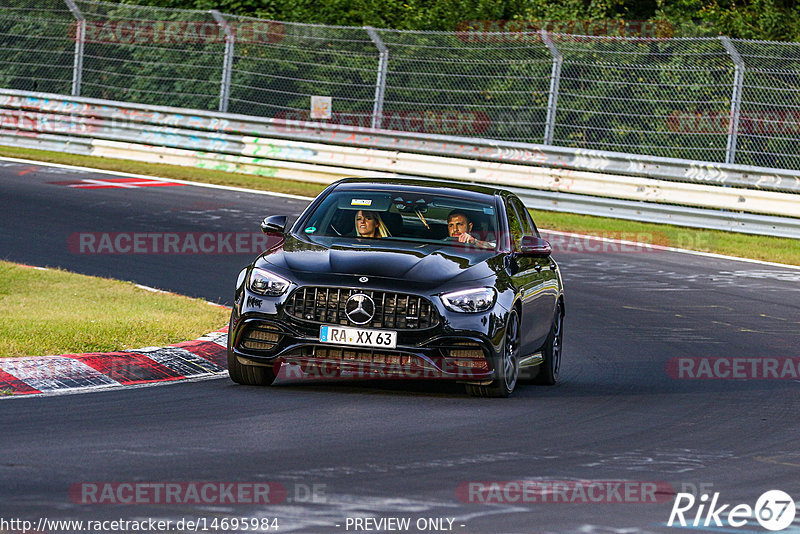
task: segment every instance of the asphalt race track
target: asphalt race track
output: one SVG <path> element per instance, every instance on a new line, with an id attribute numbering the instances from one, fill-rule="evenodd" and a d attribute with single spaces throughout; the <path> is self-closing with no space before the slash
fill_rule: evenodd
<path id="1" fill-rule="evenodd" d="M 1 519 L 48 520 L 171 520 L 171 532 L 180 519 L 212 521 L 229 518 L 277 518 L 278 532 L 355 532 L 400 530 L 402 523 L 355 523 L 355 518 L 411 519 L 407 532 L 515 533 L 599 533 L 676 532 L 668 524 L 676 492 L 698 493 L 698 503 L 684 514 L 690 526 L 699 512 L 699 495 L 719 493 L 718 504 L 738 505 L 754 506 L 764 491 L 776 489 L 800 498 L 800 378 L 783 368 L 800 360 L 800 270 L 671 252 L 612 251 L 557 253 L 567 291 L 565 357 L 561 381 L 556 387 L 522 386 L 510 400 L 467 398 L 461 386 L 435 383 L 283 382 L 269 389 L 238 386 L 226 378 L 162 386 L 71 395 L 0 399 L 0 515 Z M 5 260 L 118 278 L 230 304 L 236 275 L 254 254 L 185 254 L 83 253 L 73 245 L 80 233 L 257 232 L 260 219 L 269 214 L 298 215 L 305 201 L 192 186 L 89 188 L 52 184 L 89 179 L 108 180 L 109 175 L 0 162 L 0 257 Z M 277 504 L 196 501 L 93 504 L 86 488 L 120 488 L 119 484 L 206 483 L 270 484 L 288 493 Z M 732 379 L 755 372 L 767 358 L 777 360 L 781 379 Z M 742 528 L 706 526 L 703 511 L 696 529 L 715 532 L 768 532 L 753 518 Z M 561 490 L 527 499 L 514 492 L 514 480 Z M 694 379 L 704 358 L 728 362 L 711 370 L 718 379 Z M 485 504 L 470 482 L 501 489 Z M 800 532 L 800 514 L 785 532 Z"/>

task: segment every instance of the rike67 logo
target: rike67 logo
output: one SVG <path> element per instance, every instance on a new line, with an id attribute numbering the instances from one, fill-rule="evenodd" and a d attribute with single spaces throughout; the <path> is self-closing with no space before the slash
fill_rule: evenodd
<path id="1" fill-rule="evenodd" d="M 718 527 L 728 526 L 738 528 L 745 526 L 755 526 L 753 520 L 757 521 L 763 528 L 772 531 L 781 531 L 790 526 L 795 519 L 796 507 L 794 500 L 785 492 L 778 490 L 770 490 L 760 496 L 753 507 L 748 504 L 731 505 L 719 503 L 720 493 L 715 492 L 709 502 L 709 494 L 703 494 L 698 499 L 691 493 L 677 493 L 667 526 Z"/>

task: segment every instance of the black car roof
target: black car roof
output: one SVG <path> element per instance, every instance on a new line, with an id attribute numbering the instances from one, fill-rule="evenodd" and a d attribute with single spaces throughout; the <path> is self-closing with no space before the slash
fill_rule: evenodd
<path id="1" fill-rule="evenodd" d="M 399 191 L 418 192 L 425 188 L 426 192 L 450 195 L 457 193 L 466 198 L 485 201 L 487 196 L 494 196 L 504 191 L 494 187 L 462 182 L 438 180 L 417 177 L 401 178 L 367 177 L 354 177 L 341 180 L 333 184 L 339 190 L 364 190 L 372 187 L 379 188 L 388 188 Z"/>

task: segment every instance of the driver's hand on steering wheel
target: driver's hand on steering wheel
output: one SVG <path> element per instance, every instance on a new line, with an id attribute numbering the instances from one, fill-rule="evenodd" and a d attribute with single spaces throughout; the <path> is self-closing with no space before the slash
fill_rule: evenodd
<path id="1" fill-rule="evenodd" d="M 465 232 L 458 235 L 457 238 L 460 243 L 473 244 L 477 243 L 477 239 L 469 234 Z"/>

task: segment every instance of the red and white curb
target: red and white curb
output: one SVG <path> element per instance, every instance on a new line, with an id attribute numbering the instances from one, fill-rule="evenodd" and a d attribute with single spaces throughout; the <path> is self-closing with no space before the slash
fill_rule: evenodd
<path id="1" fill-rule="evenodd" d="M 21 395 L 66 393 L 124 386 L 139 386 L 172 381 L 213 377 L 227 372 L 227 326 L 217 331 L 209 333 L 197 339 L 163 347 L 148 347 L 115 352 L 71 354 L 53 356 L 0 358 L 0 397 Z M 177 295 L 171 292 L 137 284 L 138 288 L 153 292 Z M 47 271 L 49 268 L 20 264 L 16 264 L 21 267 Z M 207 301 L 207 304 L 227 309 L 231 308 Z"/>
<path id="2" fill-rule="evenodd" d="M 216 376 L 227 372 L 227 327 L 194 340 L 163 347 L 149 347 L 116 352 L 100 353 L 69 354 L 56 356 L 0 358 L 0 393 L 11 396 L 28 394 L 63 393 L 73 391 L 139 385 Z"/>

